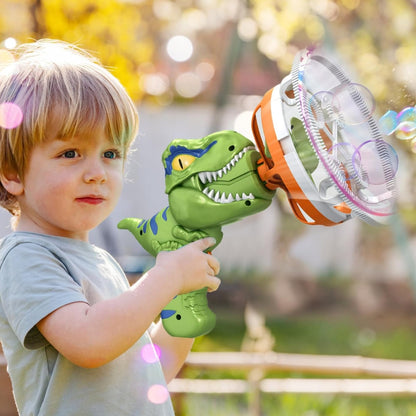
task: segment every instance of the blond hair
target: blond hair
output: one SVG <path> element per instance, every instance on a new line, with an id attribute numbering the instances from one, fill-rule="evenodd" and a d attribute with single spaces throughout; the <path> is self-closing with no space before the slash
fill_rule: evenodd
<path id="1" fill-rule="evenodd" d="M 55 40 L 45 39 L 19 46 L 16 50 L 16 60 L 0 70 L 0 105 L 12 103 L 18 106 L 23 116 L 21 123 L 17 126 L 0 125 L 0 179 L 6 177 L 7 173 L 16 173 L 22 181 L 33 147 L 49 139 L 48 134 L 48 126 L 52 120 L 59 125 L 57 138 L 72 137 L 89 131 L 104 122 L 106 134 L 113 142 L 124 149 L 124 157 L 138 132 L 138 116 L 134 104 L 119 81 L 92 56 L 85 51 L 73 45 Z M 0 205 L 17 217 L 20 213 L 20 209 L 16 199 L 0 184 Z"/>

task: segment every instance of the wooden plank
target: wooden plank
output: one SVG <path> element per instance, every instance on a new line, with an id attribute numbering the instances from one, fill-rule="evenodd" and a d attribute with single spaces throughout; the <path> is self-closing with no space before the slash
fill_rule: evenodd
<path id="1" fill-rule="evenodd" d="M 387 377 L 416 378 L 416 362 L 407 360 L 383 359 L 369 358 L 360 356 L 316 355 L 276 353 L 274 352 L 262 353 L 229 352 L 201 353 L 194 352 L 189 354 L 186 363 L 187 366 L 211 369 L 232 369 L 249 370 L 254 368 L 258 368 L 266 370 L 274 370 L 321 374 L 340 374 L 348 376 L 368 376 Z"/>
<path id="2" fill-rule="evenodd" d="M 227 379 L 218 380 L 184 379 L 175 379 L 169 384 L 168 388 L 171 393 L 213 394 L 244 394 L 257 389 L 263 393 L 284 394 L 324 394 L 358 396 L 412 396 L 416 395 L 416 379 L 312 379 L 286 378 L 284 379 L 265 379 L 260 381 L 256 386 L 245 380 Z"/>

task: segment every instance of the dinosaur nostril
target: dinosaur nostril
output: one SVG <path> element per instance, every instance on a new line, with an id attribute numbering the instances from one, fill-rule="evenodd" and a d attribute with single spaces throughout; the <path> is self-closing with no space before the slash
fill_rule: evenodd
<path id="1" fill-rule="evenodd" d="M 235 150 L 235 146 L 234 145 L 230 145 L 232 146 L 229 146 L 228 150 L 231 151 Z"/>

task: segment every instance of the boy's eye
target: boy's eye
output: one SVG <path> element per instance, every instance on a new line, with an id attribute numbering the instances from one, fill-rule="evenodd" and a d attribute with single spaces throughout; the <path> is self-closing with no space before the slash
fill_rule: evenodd
<path id="1" fill-rule="evenodd" d="M 77 152 L 74 150 L 70 150 L 66 151 L 61 155 L 65 158 L 75 158 L 77 156 Z"/>
<path id="2" fill-rule="evenodd" d="M 113 159 L 119 158 L 120 156 L 120 152 L 116 150 L 108 150 L 104 152 L 104 158 Z"/>

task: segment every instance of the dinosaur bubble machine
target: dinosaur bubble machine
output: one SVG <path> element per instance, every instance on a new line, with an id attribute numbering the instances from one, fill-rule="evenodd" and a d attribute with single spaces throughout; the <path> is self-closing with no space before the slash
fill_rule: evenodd
<path id="1" fill-rule="evenodd" d="M 374 98 L 367 88 L 351 81 L 340 68 L 316 49 L 306 49 L 297 54 L 290 74 L 278 85 L 267 92 L 253 113 L 252 129 L 257 147 L 248 139 L 235 131 L 220 131 L 199 139 L 175 139 L 168 145 L 162 156 L 169 205 L 147 220 L 136 218 L 124 218 L 117 227 L 129 230 L 146 251 L 155 256 L 162 250 L 175 250 L 190 242 L 209 236 L 216 238 L 216 245 L 208 250 L 213 250 L 222 240 L 222 226 L 267 209 L 271 203 L 278 187 L 285 191 L 295 216 L 305 224 L 332 226 L 356 217 L 372 224 L 382 224 L 395 211 L 396 193 L 395 177 L 398 165 L 397 155 L 393 148 L 384 140 L 374 116 Z M 161 311 L 162 324 L 170 335 L 180 337 L 196 337 L 209 333 L 215 326 L 216 316 L 209 307 L 206 288 L 177 296 Z"/>

